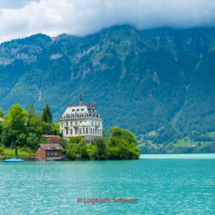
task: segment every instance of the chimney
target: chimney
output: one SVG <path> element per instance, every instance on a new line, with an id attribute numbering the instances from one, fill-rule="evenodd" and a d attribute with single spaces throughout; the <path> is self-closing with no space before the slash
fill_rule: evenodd
<path id="1" fill-rule="evenodd" d="M 81 94 L 80 92 L 80 97 L 79 104 L 82 104 L 82 101 Z"/>

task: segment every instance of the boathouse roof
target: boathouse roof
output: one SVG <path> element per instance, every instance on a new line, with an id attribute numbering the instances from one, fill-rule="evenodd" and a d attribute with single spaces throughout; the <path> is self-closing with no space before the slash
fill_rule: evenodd
<path id="1" fill-rule="evenodd" d="M 39 146 L 43 148 L 45 151 L 54 150 L 63 150 L 64 149 L 60 144 L 54 143 L 56 144 L 40 144 L 33 150 L 36 150 Z"/>

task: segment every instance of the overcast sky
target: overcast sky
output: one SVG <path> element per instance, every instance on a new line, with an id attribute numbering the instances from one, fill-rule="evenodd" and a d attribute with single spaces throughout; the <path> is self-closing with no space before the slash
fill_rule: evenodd
<path id="1" fill-rule="evenodd" d="M 17 38 L 21 38 L 38 33 L 43 33 L 53 37 L 63 33 L 82 36 L 99 31 L 102 28 L 122 24 L 129 24 L 133 25 L 139 29 L 145 29 L 159 27 L 172 27 L 176 29 L 198 27 L 206 27 L 215 26 L 215 0 L 0 0 L 0 42 L 7 41 Z"/>

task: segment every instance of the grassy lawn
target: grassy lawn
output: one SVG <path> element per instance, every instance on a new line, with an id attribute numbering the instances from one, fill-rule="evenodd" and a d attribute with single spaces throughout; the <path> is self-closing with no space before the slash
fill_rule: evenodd
<path id="1" fill-rule="evenodd" d="M 154 136 L 158 134 L 154 131 L 150 132 L 148 135 L 150 136 Z"/>
<path id="2" fill-rule="evenodd" d="M 198 141 L 194 141 L 193 144 L 194 145 L 198 145 L 199 142 L 201 143 L 201 147 L 202 146 L 210 145 L 213 141 L 204 141 L 206 142 Z"/>
<path id="3" fill-rule="evenodd" d="M 10 150 L 9 149 L 5 149 L 4 152 L 5 155 L 7 155 L 9 151 L 9 154 L 10 155 L 15 155 L 15 150 L 14 149 L 12 150 L 8 151 Z M 35 154 L 23 151 L 18 151 L 18 155 L 35 155 Z"/>
<path id="4" fill-rule="evenodd" d="M 173 145 L 176 147 L 188 147 L 192 145 L 194 145 L 196 144 L 191 143 L 191 142 L 190 138 L 188 138 L 185 140 L 184 138 L 180 140 L 178 140 L 176 144 Z M 189 145 L 190 143 L 191 145 Z"/>
<path id="5" fill-rule="evenodd" d="M 145 143 L 140 143 L 142 144 L 138 144 L 137 147 L 141 147 L 145 146 Z"/>
<path id="6" fill-rule="evenodd" d="M 215 135 L 215 131 L 213 132 L 209 132 L 208 135 L 212 137 L 214 137 Z"/>
<path id="7" fill-rule="evenodd" d="M 172 154 L 173 150 L 167 150 L 168 155 L 169 154 Z"/>

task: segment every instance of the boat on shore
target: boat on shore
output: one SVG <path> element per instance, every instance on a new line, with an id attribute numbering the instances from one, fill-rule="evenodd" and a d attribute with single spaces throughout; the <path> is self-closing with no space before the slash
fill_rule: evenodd
<path id="1" fill-rule="evenodd" d="M 8 163 L 17 162 L 25 162 L 25 161 L 19 158 L 13 158 L 4 160 L 3 161 Z"/>

